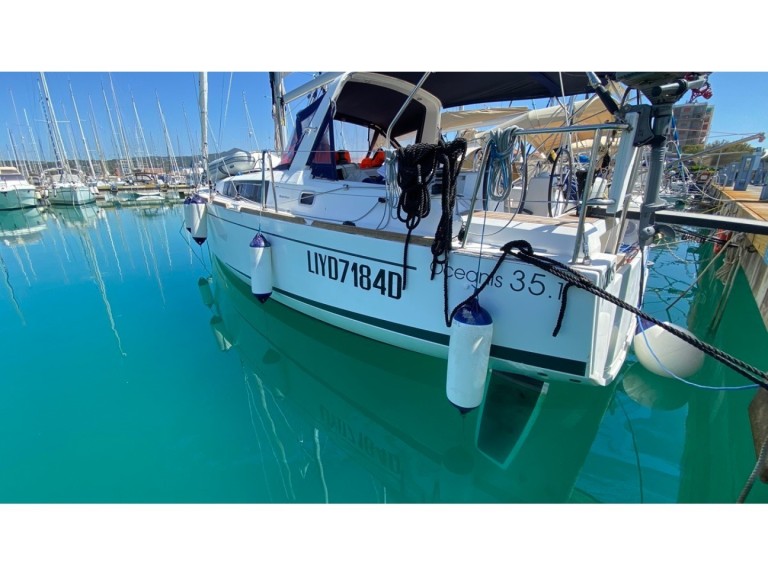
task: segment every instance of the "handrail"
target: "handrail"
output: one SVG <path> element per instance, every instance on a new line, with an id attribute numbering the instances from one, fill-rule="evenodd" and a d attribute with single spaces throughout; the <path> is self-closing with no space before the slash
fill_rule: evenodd
<path id="1" fill-rule="evenodd" d="M 386 143 L 388 147 L 390 142 L 391 132 L 394 126 L 404 112 L 409 103 L 412 101 L 416 93 L 421 87 L 431 73 L 432 72 L 425 72 L 420 81 L 416 84 L 395 116 L 388 127 L 386 134 Z"/>
<path id="2" fill-rule="evenodd" d="M 602 124 L 578 125 L 548 128 L 518 129 L 516 132 L 517 135 L 539 134 L 552 134 L 559 133 L 603 130 L 607 129 L 612 130 L 628 130 L 632 127 L 626 123 L 604 123 Z"/>
<path id="3" fill-rule="evenodd" d="M 588 201 L 591 195 L 593 184 L 595 168 L 595 160 L 598 154 L 602 134 L 600 129 L 597 129 L 595 133 L 585 185 L 581 200 L 581 206 L 575 241 L 574 251 L 572 256 L 571 263 L 576 265 L 578 258 L 579 252 L 581 248 L 582 238 L 584 234 L 585 222 Z M 588 258 L 587 250 L 584 250 L 584 258 Z M 576 177 L 572 173 L 571 178 Z"/>
<path id="4" fill-rule="evenodd" d="M 546 128 L 524 129 L 517 129 L 515 133 L 516 138 L 531 134 L 550 134 L 574 132 L 590 131 L 594 130 L 597 135 L 601 135 L 602 130 L 629 130 L 633 128 L 630 124 L 622 123 L 601 123 L 603 124 L 580 125 L 575 125 Z M 469 231 L 473 215 L 482 178 L 479 175 L 476 181 L 470 204 L 470 208 L 465 225 L 467 232 Z M 488 139 L 483 148 L 483 162 L 479 168 L 479 174 L 484 172 L 485 163 L 489 161 L 489 156 L 487 153 Z M 575 254 L 578 255 L 580 243 L 580 234 L 577 233 L 575 250 Z M 594 165 L 595 159 L 594 154 L 590 161 L 590 169 L 594 175 Z M 583 198 L 582 205 L 581 220 L 586 209 L 586 202 Z M 593 147 L 593 152 L 599 144 L 599 138 L 594 138 Z M 469 234 L 465 234 L 461 244 L 463 248 L 466 244 Z M 579 233 L 583 234 L 583 222 Z"/>

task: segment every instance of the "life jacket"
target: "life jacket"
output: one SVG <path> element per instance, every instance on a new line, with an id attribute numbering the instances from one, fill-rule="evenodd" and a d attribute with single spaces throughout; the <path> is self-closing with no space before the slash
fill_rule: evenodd
<path id="1" fill-rule="evenodd" d="M 376 168 L 382 166 L 385 160 L 385 153 L 383 149 L 378 149 L 372 157 L 367 157 L 363 159 L 360 163 L 360 167 L 363 169 L 372 168 Z"/>
<path id="2" fill-rule="evenodd" d="M 351 158 L 349 152 L 345 150 L 340 150 L 336 152 L 336 165 L 343 164 L 347 164 L 351 163 Z"/>

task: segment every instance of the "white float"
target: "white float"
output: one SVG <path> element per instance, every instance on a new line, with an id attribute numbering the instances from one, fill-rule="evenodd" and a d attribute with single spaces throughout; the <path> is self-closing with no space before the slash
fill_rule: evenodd
<path id="1" fill-rule="evenodd" d="M 446 384 L 446 393 L 448 400 L 464 414 L 477 407 L 482 403 L 489 374 L 488 368 L 493 330 L 492 320 L 489 313 L 480 306 L 475 297 L 460 308 L 454 316 L 450 331 Z"/>

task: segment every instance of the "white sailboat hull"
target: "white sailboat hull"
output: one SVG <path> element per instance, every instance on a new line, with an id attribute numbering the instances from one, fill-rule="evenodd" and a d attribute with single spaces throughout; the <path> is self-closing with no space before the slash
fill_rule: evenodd
<path id="1" fill-rule="evenodd" d="M 217 199 L 207 206 L 208 237 L 213 254 L 247 284 L 251 278 L 249 244 L 259 229 L 272 245 L 273 299 L 303 313 L 365 337 L 437 357 L 447 358 L 450 331 L 446 324 L 442 273 L 430 280 L 431 239 L 419 239 L 415 233 L 408 250 L 407 283 L 404 287 L 403 259 L 405 235 L 323 223 L 312 224 L 300 217 L 260 210 L 252 206 Z M 615 377 L 625 358 L 634 329 L 635 316 L 575 287 L 568 292 L 566 310 L 559 335 L 553 336 L 560 309 L 564 282 L 539 268 L 510 256 L 505 260 L 478 299 L 494 320 L 490 368 L 529 375 L 541 380 L 606 385 Z M 455 245 L 448 263 L 448 312 L 471 295 L 496 264 L 498 252 L 486 245 L 481 252 L 469 245 L 465 249 Z M 639 286 L 640 258 L 600 254 L 592 256 L 591 266 L 575 268 L 610 293 L 636 305 Z"/>
<path id="2" fill-rule="evenodd" d="M 84 185 L 69 185 L 65 186 L 55 186 L 49 191 L 48 198 L 50 204 L 57 205 L 74 206 L 88 204 L 96 201 L 96 197 L 91 188 Z"/>

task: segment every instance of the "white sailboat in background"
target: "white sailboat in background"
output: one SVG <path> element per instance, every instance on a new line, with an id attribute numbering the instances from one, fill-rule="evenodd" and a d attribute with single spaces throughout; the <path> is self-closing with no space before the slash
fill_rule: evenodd
<path id="1" fill-rule="evenodd" d="M 43 186 L 47 189 L 47 198 L 49 203 L 53 205 L 76 206 L 95 202 L 96 196 L 91 188 L 85 184 L 82 172 L 78 170 L 72 170 L 67 159 L 63 142 L 50 96 L 44 73 L 40 72 L 40 78 L 44 101 L 44 110 L 46 114 L 48 127 L 57 167 L 45 170 L 42 175 Z"/>

